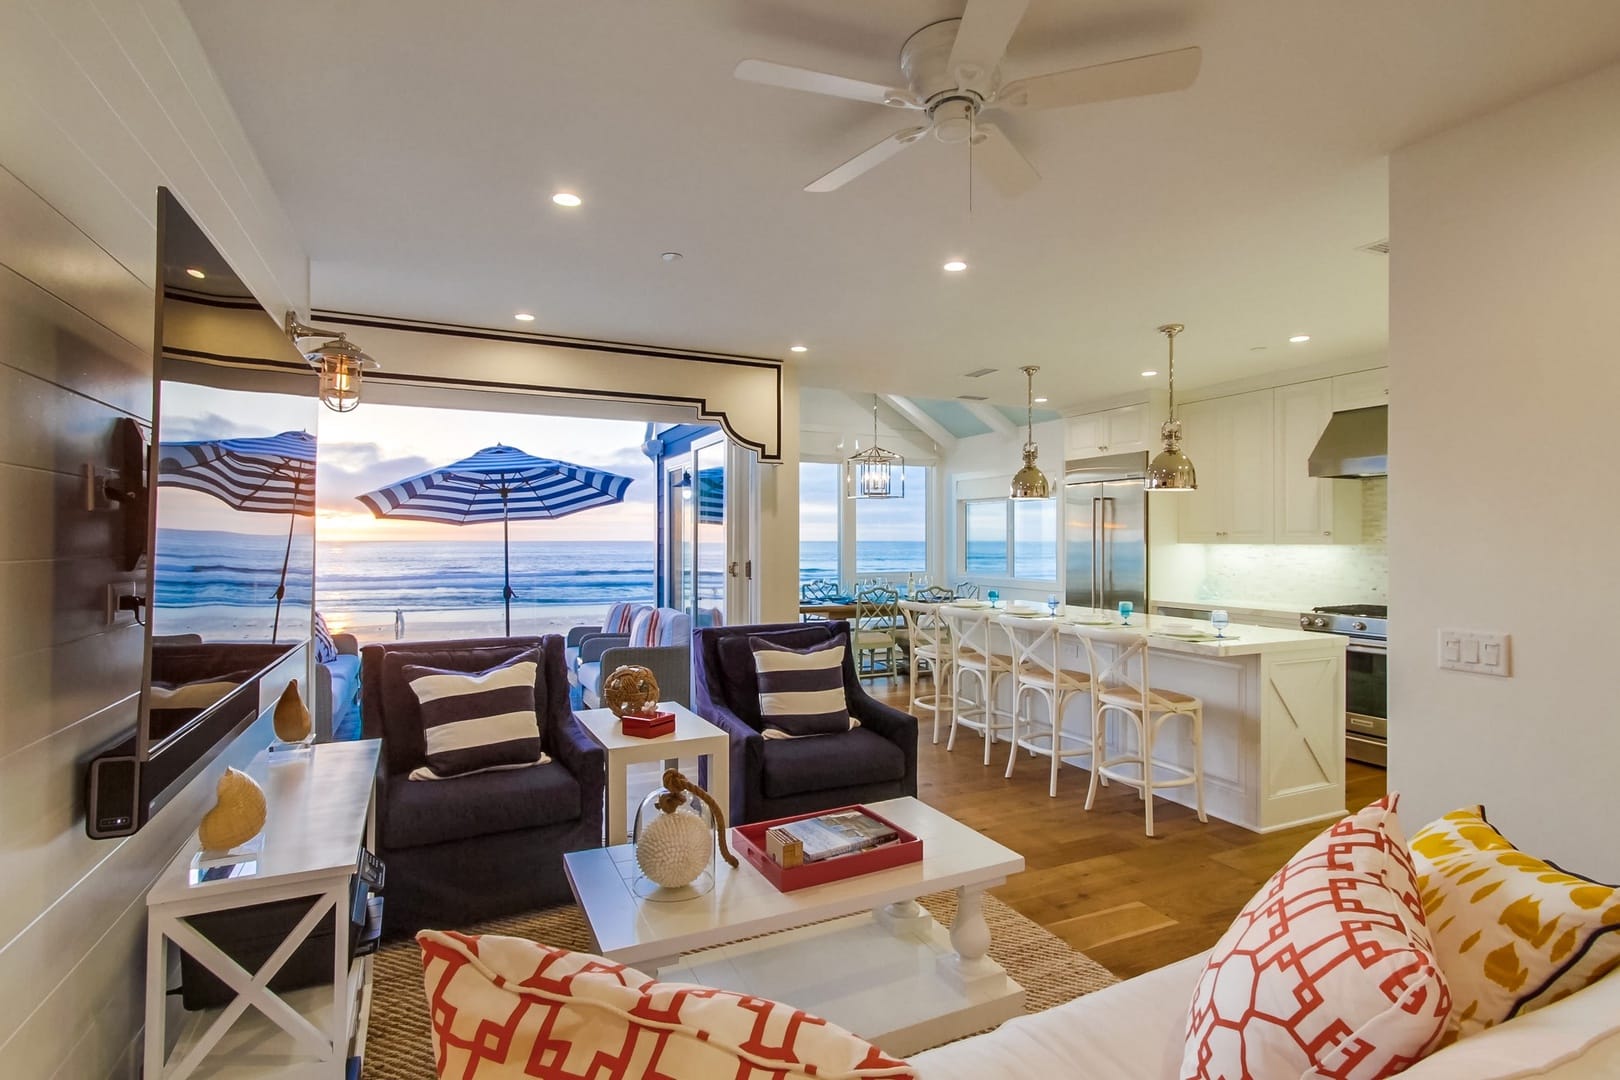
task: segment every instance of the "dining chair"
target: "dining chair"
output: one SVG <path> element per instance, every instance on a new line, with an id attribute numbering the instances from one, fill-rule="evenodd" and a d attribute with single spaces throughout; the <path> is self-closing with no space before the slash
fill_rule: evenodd
<path id="1" fill-rule="evenodd" d="M 1014 679 L 1013 728 L 1005 776 L 1011 779 L 1020 748 L 1033 756 L 1046 756 L 1050 761 L 1049 797 L 1056 797 L 1059 766 L 1065 758 L 1093 756 L 1095 747 L 1089 717 L 1083 734 L 1063 730 L 1064 707 L 1076 696 L 1092 692 L 1090 673 L 1071 670 L 1062 663 L 1060 621 L 1047 616 L 1033 617 L 1005 613 L 998 619 L 1012 646 L 1011 660 Z M 1035 716 L 1032 699 L 1044 700 L 1046 709 L 1044 723 Z"/>
<path id="2" fill-rule="evenodd" d="M 939 610 L 949 636 L 949 654 L 951 662 L 951 720 L 946 750 L 953 750 L 958 726 L 983 733 L 984 739 L 983 763 L 989 766 L 993 745 L 999 733 L 1013 728 L 1012 713 L 997 706 L 997 692 L 1012 670 L 1011 656 L 1004 648 L 998 652 L 995 637 L 1002 635 L 989 606 L 970 607 L 945 603 Z M 969 680 L 976 685 L 978 697 L 970 698 L 964 695 L 964 682 Z"/>
<path id="3" fill-rule="evenodd" d="M 1144 801 L 1146 834 L 1154 836 L 1154 791 L 1167 788 L 1193 785 L 1197 820 L 1205 822 L 1202 749 L 1203 703 L 1198 697 L 1177 691 L 1152 687 L 1149 675 L 1149 653 L 1146 634 L 1127 630 L 1063 624 L 1063 633 L 1075 635 L 1084 646 L 1091 674 L 1093 709 L 1092 719 L 1093 767 L 1085 808 L 1091 810 L 1100 783 L 1115 780 L 1137 789 Z M 1192 761 L 1189 767 L 1154 759 L 1154 744 L 1161 726 L 1172 717 L 1184 717 L 1189 721 Z M 1134 754 L 1122 738 L 1118 754 L 1109 754 L 1107 721 L 1111 714 L 1127 721 L 1135 735 Z M 1155 780 L 1155 771 L 1170 773 L 1175 779 Z M 1120 766 L 1134 767 L 1135 776 L 1117 771 Z"/>
<path id="4" fill-rule="evenodd" d="M 933 722 L 932 743 L 939 743 L 941 713 L 947 706 L 946 686 L 951 676 L 951 658 L 948 632 L 937 603 L 907 599 L 899 604 L 905 620 L 909 645 L 908 682 L 910 709 L 915 713 L 919 709 L 929 712 Z M 925 694 L 918 694 L 918 681 L 925 663 L 932 677 L 932 691 Z"/>
<path id="5" fill-rule="evenodd" d="M 857 592 L 855 599 L 855 616 L 852 628 L 853 647 L 857 655 L 856 667 L 861 678 L 897 672 L 896 659 L 900 644 L 897 632 L 904 623 L 900 613 L 898 593 L 892 588 L 880 585 L 869 585 Z M 879 653 L 884 654 L 884 665 L 880 668 L 876 660 Z"/>

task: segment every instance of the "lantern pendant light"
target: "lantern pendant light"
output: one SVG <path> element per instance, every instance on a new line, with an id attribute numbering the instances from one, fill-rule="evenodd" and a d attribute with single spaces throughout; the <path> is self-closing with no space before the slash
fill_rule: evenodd
<path id="1" fill-rule="evenodd" d="M 297 346 L 298 340 L 317 337 L 331 339 L 308 352 L 298 345 L 307 362 L 319 373 L 319 399 L 330 409 L 337 412 L 350 412 L 359 405 L 363 371 L 378 369 L 379 363 L 346 337 L 345 333 L 324 330 L 300 323 L 293 311 L 287 311 L 284 330 Z"/>
<path id="2" fill-rule="evenodd" d="M 1051 497 L 1049 478 L 1037 467 L 1038 447 L 1033 437 L 1033 374 L 1039 370 L 1039 366 L 1025 366 L 1020 369 L 1026 374 L 1027 381 L 1026 422 L 1026 442 L 1022 450 L 1023 460 L 1022 466 L 1013 477 L 1010 486 L 1009 498 L 1020 500 L 1046 499 Z"/>
<path id="3" fill-rule="evenodd" d="M 1156 328 L 1167 337 L 1169 353 L 1168 365 L 1169 385 L 1169 414 L 1161 429 L 1164 448 L 1153 460 L 1148 469 L 1145 487 L 1153 491 L 1192 491 L 1197 489 L 1196 472 L 1192 462 L 1180 449 L 1181 425 L 1175 414 L 1174 381 L 1174 342 L 1176 335 L 1184 330 L 1183 324 L 1166 324 Z"/>
<path id="4" fill-rule="evenodd" d="M 905 463 L 902 455 L 882 448 L 877 444 L 878 411 L 877 400 L 874 395 L 872 410 L 873 422 L 873 440 L 870 447 L 851 456 L 845 463 L 845 493 L 847 498 L 903 498 L 905 494 Z"/>

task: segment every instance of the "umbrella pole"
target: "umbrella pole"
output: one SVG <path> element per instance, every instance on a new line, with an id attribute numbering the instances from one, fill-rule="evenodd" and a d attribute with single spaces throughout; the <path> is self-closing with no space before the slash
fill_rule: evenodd
<path id="1" fill-rule="evenodd" d="M 290 559 L 290 551 L 297 514 L 289 514 L 289 528 L 280 579 L 275 593 L 276 607 L 273 624 L 272 643 L 277 643 L 279 636 L 279 617 L 285 593 L 285 585 Z M 295 487 L 295 502 L 296 500 L 296 485 Z"/>
<path id="2" fill-rule="evenodd" d="M 511 636 L 510 610 L 513 591 L 510 585 L 509 518 L 509 490 L 503 486 L 501 492 L 503 507 L 503 572 L 504 580 L 503 593 L 505 604 L 505 633 L 507 637 Z"/>

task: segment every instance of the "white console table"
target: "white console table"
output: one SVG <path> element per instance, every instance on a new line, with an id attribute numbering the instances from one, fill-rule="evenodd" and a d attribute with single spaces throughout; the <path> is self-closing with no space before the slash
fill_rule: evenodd
<path id="1" fill-rule="evenodd" d="M 381 743 L 372 740 L 317 745 L 305 752 L 258 756 L 246 770 L 267 794 L 268 816 L 261 850 L 243 857 L 256 863 L 250 871 L 217 880 L 197 882 L 195 837 L 175 856 L 148 893 L 145 1059 L 146 1080 L 268 1077 L 343 1080 L 349 1060 L 363 1052 L 370 987 L 370 956 L 351 961 L 350 887 L 361 845 L 371 841 L 374 827 L 373 792 Z M 312 905 L 258 971 L 246 971 L 187 921 L 200 914 L 295 898 L 310 898 Z M 306 938 L 326 919 L 334 929 L 332 984 L 278 994 L 268 988 L 269 981 Z M 184 1012 L 168 991 L 169 947 L 180 948 L 237 995 L 225 1008 Z"/>

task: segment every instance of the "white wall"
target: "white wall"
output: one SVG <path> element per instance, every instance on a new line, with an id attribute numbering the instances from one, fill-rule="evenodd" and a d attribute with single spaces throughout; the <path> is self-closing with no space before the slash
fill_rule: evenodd
<path id="1" fill-rule="evenodd" d="M 1620 291 L 1620 251 L 1615 227 L 1620 199 L 1620 64 L 1453 128 L 1395 153 L 1391 162 L 1391 386 L 1390 576 L 1396 607 L 1391 639 L 1391 787 L 1404 793 L 1403 814 L 1412 825 L 1458 806 L 1480 801 L 1514 843 L 1577 870 L 1613 881 L 1620 873 L 1613 823 L 1620 815 L 1620 719 L 1614 701 L 1615 639 L 1608 626 L 1620 608 L 1620 576 L 1616 560 L 1620 507 L 1612 468 L 1620 373 L 1613 316 Z M 1506 631 L 1514 635 L 1511 680 L 1437 670 L 1437 632 L 1442 626 Z"/>
<path id="2" fill-rule="evenodd" d="M 1061 499 L 1057 499 L 1059 540 L 1056 582 L 1020 582 L 1009 578 L 995 579 L 961 572 L 961 542 L 957 492 L 960 481 L 986 480 L 1000 483 L 998 489 L 1004 492 L 1022 462 L 1021 453 L 1025 437 L 1022 426 L 1015 434 L 986 433 L 959 440 L 942 462 L 944 504 L 942 511 L 945 546 L 944 580 L 951 583 L 972 579 L 983 590 L 993 587 L 1006 598 L 1044 602 L 1051 592 L 1062 594 L 1063 550 L 1061 540 Z M 1041 451 L 1037 463 L 1053 483 L 1054 492 L 1061 492 L 1064 466 L 1064 421 L 1052 420 L 1035 424 L 1034 438 Z"/>
<path id="3" fill-rule="evenodd" d="M 0 3 L 0 455 L 0 593 L 6 608 L 0 640 L 0 1012 L 0 1077 L 75 1080 L 136 1074 L 144 995 L 144 892 L 199 818 L 213 780 L 207 773 L 132 839 L 94 842 L 83 833 L 82 788 L 84 759 L 133 728 L 137 711 L 144 634 L 127 617 L 108 627 L 103 610 L 107 582 L 128 577 L 114 565 L 115 518 L 83 510 L 80 463 L 112 467 L 111 432 L 119 416 L 151 420 L 156 187 L 171 187 L 267 307 L 307 306 L 307 263 L 175 0 Z"/>

